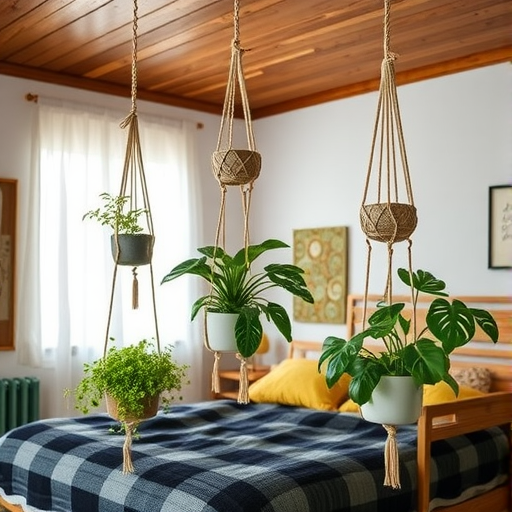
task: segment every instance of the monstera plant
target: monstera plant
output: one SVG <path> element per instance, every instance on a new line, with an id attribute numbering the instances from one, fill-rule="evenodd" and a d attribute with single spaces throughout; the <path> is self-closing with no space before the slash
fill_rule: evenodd
<path id="1" fill-rule="evenodd" d="M 421 270 L 410 273 L 407 269 L 401 268 L 397 271 L 401 281 L 413 289 L 413 315 L 416 315 L 416 305 L 420 292 L 436 296 L 429 305 L 426 316 L 426 327 L 415 335 L 411 331 L 411 319 L 406 319 L 402 313 L 405 307 L 405 303 L 380 304 L 376 311 L 368 318 L 368 327 L 348 340 L 332 336 L 325 338 L 319 362 L 319 368 L 326 362 L 326 381 L 330 388 L 346 373 L 352 376 L 349 388 L 349 397 L 360 406 L 369 401 L 374 390 L 383 376 L 411 376 L 417 386 L 445 381 L 458 395 L 458 384 L 449 373 L 450 363 L 450 355 L 455 349 L 468 343 L 473 339 L 477 325 L 495 344 L 498 340 L 498 327 L 492 315 L 486 310 L 468 307 L 458 299 L 449 300 L 445 283 L 427 271 Z M 365 348 L 364 343 L 366 338 L 381 339 L 384 344 L 384 351 L 375 353 Z"/>

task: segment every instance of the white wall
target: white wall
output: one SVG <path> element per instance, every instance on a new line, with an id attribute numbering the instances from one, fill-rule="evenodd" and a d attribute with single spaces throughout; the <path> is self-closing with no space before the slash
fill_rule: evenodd
<path id="1" fill-rule="evenodd" d="M 414 267 L 428 270 L 447 280 L 449 291 L 454 294 L 511 294 L 512 270 L 491 270 L 487 268 L 488 186 L 511 183 L 512 155 L 512 65 L 502 64 L 401 87 L 398 91 L 411 176 L 420 223 L 413 236 Z M 251 241 L 255 243 L 267 238 L 278 238 L 292 244 L 293 229 L 342 225 L 349 227 L 349 292 L 363 292 L 366 253 L 364 239 L 359 227 L 358 214 L 367 167 L 376 106 L 377 94 L 372 93 L 258 120 L 254 123 L 257 146 L 263 157 L 263 170 L 254 187 L 251 217 Z M 130 100 L 0 75 L 0 176 L 19 179 L 19 211 L 18 236 L 23 237 L 28 207 L 25 184 L 29 167 L 32 105 L 23 98 L 27 92 L 128 109 Z M 218 116 L 139 101 L 139 112 L 193 119 L 205 125 L 198 135 L 203 191 L 205 245 L 213 243 L 219 205 L 219 191 L 210 169 L 210 156 L 216 144 L 219 122 Z M 37 375 L 43 378 L 43 396 L 51 380 L 51 373 L 17 366 L 15 352 L 0 352 L 0 376 Z M 294 338 L 322 341 L 329 334 L 344 335 L 344 325 L 294 323 Z M 234 190 L 228 193 L 230 226 L 239 230 L 239 194 Z M 274 346 L 264 361 L 273 362 L 285 354 L 285 344 L 269 329 Z M 292 299 L 284 294 L 277 299 L 292 312 Z M 290 249 L 279 256 L 285 261 L 291 261 L 292 253 Z M 228 246 L 238 247 L 237 236 L 231 236 Z M 403 250 L 397 246 L 395 257 L 398 263 Z M 207 363 L 205 373 L 211 372 Z"/>
<path id="2" fill-rule="evenodd" d="M 399 87 L 398 92 L 414 197 L 418 212 L 418 226 L 413 236 L 413 267 L 427 270 L 446 281 L 451 294 L 508 295 L 512 290 L 512 270 L 488 269 L 488 186 L 512 183 L 512 66 L 507 63 Z M 366 258 L 365 240 L 359 226 L 359 212 L 367 170 L 377 104 L 376 92 L 260 120 L 256 123 L 256 140 L 263 159 L 262 172 L 255 185 L 253 197 L 252 241 L 273 237 L 292 243 L 294 229 L 335 226 L 349 226 L 349 292 L 363 293 Z M 294 322 L 293 332 L 296 339 L 322 340 L 328 335 L 345 335 L 345 326 Z M 376 253 L 380 244 L 374 243 L 373 269 L 384 278 L 384 254 Z M 395 263 L 406 266 L 404 243 L 395 245 Z M 287 296 L 280 300 L 291 308 L 292 300 Z M 382 293 L 380 284 L 369 291 Z"/>

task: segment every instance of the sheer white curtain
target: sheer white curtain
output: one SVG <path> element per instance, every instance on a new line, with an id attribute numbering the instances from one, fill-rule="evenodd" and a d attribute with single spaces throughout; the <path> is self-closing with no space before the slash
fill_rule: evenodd
<path id="1" fill-rule="evenodd" d="M 30 186 L 30 209 L 27 236 L 21 246 L 17 344 L 20 363 L 54 368 L 52 416 L 75 414 L 61 399 L 64 389 L 75 385 L 81 377 L 83 362 L 101 358 L 105 341 L 114 263 L 110 251 L 110 231 L 96 222 L 82 219 L 84 212 L 101 205 L 100 192 L 117 194 L 120 188 L 127 135 L 118 125 L 124 114 L 94 107 L 69 104 L 42 98 L 39 103 Z M 200 194 L 195 155 L 196 127 L 194 123 L 138 115 L 144 164 L 155 235 L 153 265 L 160 344 L 173 344 L 175 357 L 181 362 L 191 365 L 191 383 L 184 391 L 185 400 L 201 399 L 202 347 L 197 322 L 190 323 L 190 306 L 196 295 L 196 281 L 184 279 L 181 283 L 160 286 L 161 278 L 177 263 L 194 254 L 201 228 Z M 142 339 L 156 337 L 149 265 L 138 268 L 139 292 L 139 310 L 131 309 L 131 267 L 119 267 L 109 335 L 115 337 L 117 343 L 130 344 Z"/>

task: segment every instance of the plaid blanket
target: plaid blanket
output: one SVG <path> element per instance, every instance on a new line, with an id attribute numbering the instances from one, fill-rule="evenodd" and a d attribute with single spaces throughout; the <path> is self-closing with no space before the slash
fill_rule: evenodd
<path id="1" fill-rule="evenodd" d="M 169 414 L 160 414 L 140 425 L 140 438 L 131 446 L 135 474 L 122 474 L 122 454 L 123 436 L 110 434 L 108 430 L 114 423 L 107 415 L 101 414 L 72 419 L 43 420 L 15 429 L 0 439 L 0 493 L 13 503 L 20 502 L 20 497 L 37 510 L 59 512 L 361 512 L 410 511 L 415 509 L 416 467 L 415 457 L 416 431 L 414 426 L 400 427 L 398 433 L 402 490 L 393 490 L 383 486 L 384 472 L 383 455 L 386 433 L 381 426 L 365 422 L 356 416 L 267 404 L 239 405 L 232 401 L 213 401 L 196 404 L 175 406 Z M 436 496 L 450 499 L 458 496 L 464 488 L 485 483 L 506 472 L 507 435 L 500 429 L 495 428 L 435 444 L 432 489 Z"/>

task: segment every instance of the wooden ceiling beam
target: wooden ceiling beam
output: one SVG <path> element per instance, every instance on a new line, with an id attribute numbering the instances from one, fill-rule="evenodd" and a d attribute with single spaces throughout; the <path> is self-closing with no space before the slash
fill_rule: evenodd
<path id="1" fill-rule="evenodd" d="M 0 62 L 0 74 L 12 76 L 49 83 L 118 96 L 130 98 L 131 88 L 129 84 L 125 86 L 86 78 L 67 75 L 19 65 Z M 148 91 L 143 89 L 138 89 L 137 96 L 139 99 L 172 106 L 190 109 L 220 115 L 223 110 L 217 105 L 168 94 L 164 94 L 152 91 Z"/>

